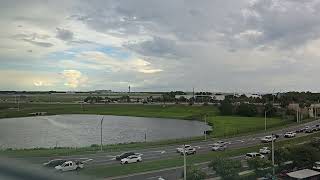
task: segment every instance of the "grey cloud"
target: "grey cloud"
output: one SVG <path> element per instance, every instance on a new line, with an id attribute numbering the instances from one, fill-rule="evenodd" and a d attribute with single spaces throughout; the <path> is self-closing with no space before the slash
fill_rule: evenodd
<path id="1" fill-rule="evenodd" d="M 177 51 L 178 51 L 176 46 L 177 46 L 175 41 L 158 37 L 154 37 L 153 40 L 146 41 L 139 44 L 131 44 L 127 45 L 128 48 L 137 52 L 140 54 L 147 56 L 167 57 L 169 58 L 172 57 L 177 57 Z"/>
<path id="2" fill-rule="evenodd" d="M 60 39 L 65 41 L 69 41 L 73 39 L 73 32 L 70 31 L 70 30 L 59 28 L 55 28 L 57 29 L 57 33 L 56 37 Z"/>

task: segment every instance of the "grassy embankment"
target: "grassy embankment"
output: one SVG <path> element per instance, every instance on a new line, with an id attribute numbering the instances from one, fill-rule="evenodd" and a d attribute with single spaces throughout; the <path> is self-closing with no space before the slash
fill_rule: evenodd
<path id="1" fill-rule="evenodd" d="M 154 161 L 146 162 L 135 164 L 131 164 L 123 166 L 124 165 L 112 165 L 114 166 L 103 165 L 87 168 L 83 170 L 80 174 L 83 174 L 98 177 L 109 177 L 125 175 L 135 173 L 150 171 L 154 170 L 158 170 L 166 168 L 183 166 L 183 157 L 174 157 L 176 158 L 163 159 Z M 263 146 L 266 146 L 266 144 L 262 144 L 254 146 L 250 147 L 242 148 L 237 149 L 227 150 L 223 152 L 211 152 L 203 154 L 192 155 L 187 157 L 187 163 L 191 165 L 192 164 L 197 163 L 206 162 L 215 157 L 231 157 L 236 156 L 243 155 L 248 152 L 256 151 Z M 320 133 L 315 133 L 310 135 L 302 137 L 280 141 L 275 143 L 276 148 L 287 146 L 309 141 L 314 137 L 319 137 Z"/>

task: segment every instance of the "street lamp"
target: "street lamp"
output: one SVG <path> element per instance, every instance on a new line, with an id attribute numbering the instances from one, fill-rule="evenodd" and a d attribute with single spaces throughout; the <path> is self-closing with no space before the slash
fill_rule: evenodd
<path id="1" fill-rule="evenodd" d="M 185 148 L 185 144 L 182 146 L 184 146 L 183 149 L 184 163 L 184 180 L 188 179 L 187 178 L 186 167 L 186 155 Z"/>
<path id="2" fill-rule="evenodd" d="M 272 161 L 273 171 L 273 175 L 275 175 L 275 166 L 274 153 L 274 134 L 272 134 Z"/>
<path id="3" fill-rule="evenodd" d="M 207 139 L 207 131 L 205 129 L 204 136 L 206 142 Z M 204 116 L 205 124 L 206 125 L 207 125 L 207 121 L 206 118 L 207 120 L 207 115 Z"/>
<path id="4" fill-rule="evenodd" d="M 264 116 L 265 120 L 265 132 L 267 129 L 267 113 L 273 109 L 268 109 L 270 110 L 265 110 Z"/>
<path id="5" fill-rule="evenodd" d="M 101 139 L 100 143 L 101 141 L 100 147 L 100 151 L 102 151 L 102 145 L 103 147 L 102 140 L 102 126 L 104 118 L 104 115 L 101 120 L 101 125 L 100 123 L 101 127 L 100 125 L 101 129 L 100 128 L 101 132 L 101 136 L 100 141 Z"/>

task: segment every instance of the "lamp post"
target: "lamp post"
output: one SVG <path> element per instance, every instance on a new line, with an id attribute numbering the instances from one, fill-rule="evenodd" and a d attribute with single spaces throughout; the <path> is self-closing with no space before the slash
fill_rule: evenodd
<path id="1" fill-rule="evenodd" d="M 266 110 L 264 114 L 265 116 L 265 132 L 267 129 L 267 121 L 266 116 L 267 112 Z"/>
<path id="2" fill-rule="evenodd" d="M 185 145 L 184 143 L 183 149 L 184 163 L 184 180 L 188 179 L 187 178 L 186 167 L 186 154 L 185 149 Z"/>
<path id="3" fill-rule="evenodd" d="M 100 143 L 101 143 L 100 146 L 100 150 L 101 152 L 103 148 L 102 139 L 102 126 L 104 118 L 104 115 L 101 120 L 101 125 L 100 123 L 101 127 L 100 125 L 101 129 L 100 129 L 101 131 L 100 136 L 101 134 Z"/>
<path id="4" fill-rule="evenodd" d="M 273 175 L 275 175 L 275 166 L 274 153 L 274 134 L 272 134 L 272 161 L 273 171 Z"/>
<path id="5" fill-rule="evenodd" d="M 205 133 L 207 133 L 205 129 L 204 136 L 206 142 L 207 138 L 207 134 Z M 205 125 L 207 125 L 207 119 L 206 121 L 207 116 L 205 115 L 204 119 L 205 121 Z"/>

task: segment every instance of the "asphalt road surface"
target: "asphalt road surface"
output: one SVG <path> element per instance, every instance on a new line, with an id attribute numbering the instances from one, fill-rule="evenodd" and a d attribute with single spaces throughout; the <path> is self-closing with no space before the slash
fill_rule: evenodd
<path id="1" fill-rule="evenodd" d="M 224 139 L 218 139 L 229 143 L 227 147 L 229 149 L 245 147 L 261 144 L 261 138 L 267 135 L 275 134 L 279 134 L 280 136 L 277 141 L 284 139 L 283 135 L 285 132 L 292 131 L 302 128 L 306 126 L 313 126 L 317 124 L 320 124 L 320 120 L 314 121 L 290 127 L 284 128 L 280 130 L 276 130 L 271 132 L 254 134 L 245 136 L 242 136 Z M 101 153 L 90 154 L 80 155 L 67 156 L 45 157 L 41 157 L 29 158 L 26 160 L 36 163 L 42 163 L 54 159 L 73 159 L 88 158 L 92 160 L 87 163 L 86 166 L 107 165 L 112 165 L 119 164 L 119 161 L 115 161 L 115 156 L 123 152 L 118 152 L 114 153 L 110 152 L 103 152 Z M 134 152 L 143 154 L 142 155 L 143 162 L 156 160 L 181 156 L 181 155 L 176 152 L 176 148 L 180 147 L 182 145 L 170 145 L 161 147 L 136 150 Z M 127 180 L 138 180 L 152 178 L 156 178 L 161 175 L 167 179 L 177 179 L 176 176 L 181 173 L 181 169 L 177 168 L 173 168 L 163 171 L 157 171 L 153 173 L 140 174 L 133 176 L 120 177 L 116 179 Z M 189 144 L 197 149 L 197 154 L 202 153 L 206 153 L 210 151 L 212 145 L 216 141 L 209 140 L 207 141 L 202 141 Z M 295 136 L 298 137 L 309 135 L 305 133 L 299 133 Z"/>

